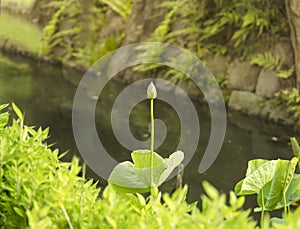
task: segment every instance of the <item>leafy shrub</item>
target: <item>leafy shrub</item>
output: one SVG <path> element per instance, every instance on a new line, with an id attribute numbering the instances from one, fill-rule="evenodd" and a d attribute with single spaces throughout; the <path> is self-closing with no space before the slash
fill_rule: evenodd
<path id="1" fill-rule="evenodd" d="M 294 66 L 293 66 L 288 69 L 287 70 L 283 69 L 283 65 L 284 59 L 282 59 L 278 56 L 274 57 L 271 52 L 265 52 L 263 53 L 261 55 L 261 53 L 254 55 L 250 55 L 250 63 L 254 65 L 258 65 L 258 66 L 273 70 L 275 70 L 278 77 L 283 78 L 288 78 L 293 74 L 294 70 Z"/>
<path id="2" fill-rule="evenodd" d="M 103 39 L 99 39 L 100 32 L 108 23 L 107 11 L 110 8 L 126 21 L 127 21 L 131 12 L 131 8 L 133 1 L 115 0 L 93 0 L 88 3 L 78 0 L 54 0 L 43 7 L 52 9 L 54 12 L 50 20 L 44 28 L 42 42 L 39 48 L 40 55 L 48 55 L 63 62 L 65 61 L 74 60 L 87 68 L 101 57 L 117 48 L 124 36 L 123 32 L 106 35 Z"/>
<path id="3" fill-rule="evenodd" d="M 289 214 L 284 216 L 283 218 L 283 222 L 280 222 L 276 223 L 276 222 L 272 224 L 273 228 L 278 229 L 292 229 L 299 228 L 300 226 L 300 208 L 297 208 L 295 211 Z"/>
<path id="4" fill-rule="evenodd" d="M 298 117 L 299 119 L 300 111 L 300 96 L 299 91 L 297 88 L 293 88 L 290 90 L 286 89 L 276 93 L 275 96 L 275 102 L 277 106 L 283 106 L 283 108 L 289 110 L 287 111 L 297 119 Z"/>
<path id="5" fill-rule="evenodd" d="M 13 107 L 19 119 L 11 120 L 11 125 L 8 125 L 9 119 L 9 112 L 0 112 L 0 225 L 5 228 L 142 228 L 255 228 L 255 223 L 249 216 L 249 211 L 240 210 L 244 202 L 244 197 L 237 198 L 233 192 L 230 193 L 229 204 L 226 204 L 226 195 L 218 192 L 213 186 L 206 182 L 202 183 L 207 194 L 201 196 L 202 204 L 202 211 L 197 208 L 196 203 L 190 204 L 186 203 L 187 186 L 177 190 L 171 195 L 167 193 L 163 194 L 159 192 L 146 198 L 139 194 L 125 194 L 119 193 L 109 186 L 104 189 L 103 196 L 99 198 L 100 189 L 95 186 L 98 184 L 84 178 L 84 171 L 78 164 L 78 159 L 74 158 L 71 162 L 59 162 L 58 150 L 52 151 L 45 142 L 47 138 L 48 130 L 37 129 L 24 125 L 21 111 L 14 104 Z M 4 109 L 8 105 L 1 105 L 0 110 Z M 83 177 L 78 176 L 81 170 Z"/>
<path id="6" fill-rule="evenodd" d="M 168 12 L 177 11 L 171 15 L 177 20 L 181 22 L 182 26 L 177 27 L 167 34 L 164 29 L 161 33 L 161 37 L 156 34 L 155 38 L 159 37 L 161 41 L 174 43 L 190 49 L 196 53 L 200 57 L 209 52 L 220 54 L 225 54 L 246 56 L 260 44 L 270 47 L 274 41 L 283 35 L 288 35 L 288 24 L 284 9 L 285 7 L 284 2 L 275 0 L 271 1 L 265 0 L 261 1 L 253 0 L 233 0 L 196 1 L 184 0 L 179 2 L 175 0 L 170 0 L 163 3 L 159 6 L 171 10 Z M 161 23 L 163 24 L 168 21 L 168 28 L 173 28 L 169 18 L 170 14 L 166 14 L 166 19 Z"/>

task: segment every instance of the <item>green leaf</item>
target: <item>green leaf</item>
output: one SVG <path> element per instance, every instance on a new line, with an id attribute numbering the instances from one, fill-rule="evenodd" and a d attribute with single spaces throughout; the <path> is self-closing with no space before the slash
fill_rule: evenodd
<path id="1" fill-rule="evenodd" d="M 300 186 L 299 188 L 300 180 L 300 174 L 294 174 L 293 178 L 286 192 L 286 199 L 287 203 L 286 204 L 287 206 L 300 200 Z M 282 200 L 271 210 L 275 210 L 283 208 L 284 206 L 283 200 Z M 264 195 L 265 203 L 268 197 L 268 193 L 269 191 L 265 191 L 265 189 L 268 185 L 270 191 L 271 184 L 271 182 L 264 187 Z M 254 212 L 259 212 L 262 210 L 261 205 L 261 201 L 259 201 L 261 194 L 259 194 L 258 197 L 258 202 L 260 207 L 254 209 Z M 265 210 L 269 210 L 271 209 L 266 209 L 265 207 Z"/>
<path id="2" fill-rule="evenodd" d="M 137 150 L 131 153 L 134 163 L 127 161 L 118 164 L 113 170 L 109 177 L 108 182 L 115 188 L 121 191 L 127 192 L 131 192 L 135 193 L 137 192 L 141 193 L 145 192 L 149 192 L 151 187 L 150 170 L 151 170 L 150 166 L 151 152 L 150 150 Z M 177 151 L 170 155 L 168 159 L 164 159 L 154 151 L 153 157 L 154 165 L 152 169 L 153 175 L 153 182 L 156 186 L 160 186 L 164 182 L 174 169 L 177 166 L 182 162 L 184 155 L 182 151 Z"/>
<path id="3" fill-rule="evenodd" d="M 4 104 L 0 105 L 0 111 L 1 111 L 6 108 L 9 104 Z"/>
<path id="4" fill-rule="evenodd" d="M 18 117 L 18 118 L 22 120 L 23 118 L 22 112 L 20 110 L 16 105 L 15 103 L 12 103 L 12 107 Z"/>
<path id="5" fill-rule="evenodd" d="M 23 209 L 17 207 L 13 207 L 14 211 L 20 216 L 23 217 L 27 216 L 26 215 Z"/>
<path id="6" fill-rule="evenodd" d="M 300 148 L 298 143 L 295 137 L 293 137 L 290 139 L 291 143 L 293 152 L 295 156 L 299 159 L 300 155 Z"/>
<path id="7" fill-rule="evenodd" d="M 113 170 L 109 177 L 108 181 L 112 186 L 118 190 L 128 192 L 133 192 L 133 193 L 137 192 L 141 193 L 148 192 L 150 189 L 150 180 L 146 181 L 143 179 L 141 179 L 140 173 L 137 172 L 138 168 L 135 168 L 134 164 L 128 161 L 124 161 L 126 162 L 119 163 Z M 150 174 L 150 170 L 144 169 L 139 169 L 146 171 Z"/>
<path id="8" fill-rule="evenodd" d="M 151 171 L 150 173 L 151 167 L 151 151 L 149 150 L 136 150 L 131 153 L 131 156 L 135 166 L 137 169 L 136 171 L 142 180 L 150 187 L 151 187 L 151 176 L 150 178 Z M 159 179 L 163 171 L 167 169 L 167 164 L 165 160 L 158 154 L 155 152 L 153 152 L 153 167 L 152 171 L 153 175 L 153 183 L 158 186 L 160 185 L 159 183 Z"/>
<path id="9" fill-rule="evenodd" d="M 119 186 L 117 188 L 127 192 L 135 192 L 133 193 L 139 192 L 141 193 L 149 191 L 151 186 L 150 171 L 151 170 L 150 165 L 150 155 L 151 151 L 147 150 L 137 150 L 132 153 L 132 157 L 133 161 L 138 164 L 133 164 L 132 162 L 126 161 L 118 164 L 114 169 L 110 175 L 108 182 L 114 185 L 114 187 Z M 154 156 L 153 158 L 155 163 L 152 169 L 153 175 L 153 182 L 157 185 L 160 177 L 163 171 L 167 169 L 167 164 L 165 160 L 160 156 L 154 152 Z"/>
<path id="10" fill-rule="evenodd" d="M 300 176 L 299 174 L 295 174 L 286 193 L 286 205 L 288 206 L 300 200 L 300 186 L 299 188 L 300 180 Z M 284 206 L 283 200 L 282 200 L 271 210 L 275 210 L 283 208 Z M 254 212 L 259 212 L 263 209 L 260 207 L 254 209 Z M 269 210 L 271 209 L 266 209 L 265 207 L 265 210 Z"/>
<path id="11" fill-rule="evenodd" d="M 247 27 L 247 26 L 255 23 L 255 16 L 251 11 L 246 14 L 245 15 L 243 18 L 243 23 L 241 27 L 243 28 Z"/>
<path id="12" fill-rule="evenodd" d="M 9 119 L 9 113 L 7 112 L 3 112 L 5 113 L 0 113 L 0 128 L 4 127 L 4 125 L 5 127 Z M 8 104 L 2 104 L 4 105 L 0 105 L 0 112 L 8 106 Z"/>
<path id="13" fill-rule="evenodd" d="M 272 182 L 272 181 L 268 182 L 262 189 L 257 196 L 257 200 L 258 206 L 262 207 L 263 203 L 265 204 L 267 202 L 268 196 L 269 193 L 271 188 Z M 262 197 L 262 191 L 264 195 L 263 196 L 263 200 Z M 259 209 L 258 207 L 257 209 Z"/>
<path id="14" fill-rule="evenodd" d="M 4 127 L 8 123 L 9 117 L 9 113 L 7 112 L 3 113 L 1 113 L 0 116 L 0 128 Z"/>
<path id="15" fill-rule="evenodd" d="M 213 185 L 206 181 L 203 181 L 202 186 L 203 184 L 203 188 L 205 192 L 207 195 L 208 196 L 213 200 L 217 200 L 219 196 L 219 192 L 218 191 Z"/>
<path id="16" fill-rule="evenodd" d="M 160 186 L 169 176 L 176 167 L 183 161 L 184 157 L 184 153 L 181 151 L 179 150 L 170 155 L 168 159 L 165 159 L 167 166 L 167 167 L 160 176 L 158 181 L 157 186 Z"/>
<path id="17" fill-rule="evenodd" d="M 276 165 L 276 171 L 274 177 L 273 177 L 271 186 L 270 190 L 268 194 L 267 202 L 265 204 L 266 209 L 273 210 L 279 202 L 283 199 L 283 195 L 285 195 L 288 188 L 293 178 L 294 173 L 298 160 L 295 156 L 291 161 L 278 159 Z"/>
<path id="18" fill-rule="evenodd" d="M 284 225 L 285 223 L 284 219 L 276 217 L 272 217 L 274 218 L 271 218 L 270 222 L 273 227 L 275 223 L 276 224 Z"/>
<path id="19" fill-rule="evenodd" d="M 136 168 L 149 168 L 150 166 L 151 154 L 151 150 L 136 150 L 131 153 L 132 160 Z M 153 165 L 154 167 L 157 166 L 164 164 L 165 164 L 165 168 L 167 167 L 166 164 L 165 160 L 158 154 L 155 152 L 153 152 Z"/>
<path id="20" fill-rule="evenodd" d="M 235 187 L 235 192 L 239 195 L 245 195 L 258 194 L 263 187 L 270 181 L 271 181 L 275 173 L 276 163 L 277 162 L 273 160 L 271 161 L 260 159 L 255 159 L 257 160 L 253 160 L 249 161 L 245 179 L 241 180 Z"/>

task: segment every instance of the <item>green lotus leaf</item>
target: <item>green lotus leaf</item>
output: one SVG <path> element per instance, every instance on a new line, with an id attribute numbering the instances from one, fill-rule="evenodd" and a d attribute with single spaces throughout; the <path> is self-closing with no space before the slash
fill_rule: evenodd
<path id="1" fill-rule="evenodd" d="M 298 160 L 295 156 L 291 161 L 287 160 L 282 160 L 278 159 L 276 165 L 276 171 L 274 177 L 273 177 L 271 186 L 270 190 L 268 194 L 267 200 L 265 204 L 266 209 L 268 209 L 273 210 L 279 202 L 283 200 L 283 195 L 285 195 L 290 184 L 293 178 L 295 170 Z"/>
<path id="2" fill-rule="evenodd" d="M 159 180 L 158 181 L 157 186 L 160 186 L 168 177 L 177 166 L 182 162 L 184 158 L 184 154 L 183 152 L 179 150 L 170 155 L 168 159 L 165 159 L 167 166 L 167 167 L 160 176 Z"/>
<path id="3" fill-rule="evenodd" d="M 134 164 L 136 168 L 150 168 L 151 164 L 151 150 L 150 150 L 144 149 L 146 150 L 136 150 L 131 153 L 131 156 Z M 164 165 L 165 165 L 165 169 L 167 167 L 166 162 L 160 155 L 155 152 L 153 152 L 153 167 Z"/>
<path id="4" fill-rule="evenodd" d="M 141 193 L 145 192 L 149 192 L 152 186 L 154 185 L 158 187 L 164 182 L 175 168 L 183 161 L 184 155 L 182 151 L 177 151 L 170 155 L 168 159 L 163 159 L 161 156 L 154 152 L 153 155 L 153 166 L 152 168 L 153 184 L 151 184 L 151 150 L 137 150 L 132 152 L 131 156 L 134 163 L 127 161 L 118 164 L 113 170 L 109 177 L 108 181 L 110 185 L 118 190 L 125 192 Z"/>
<path id="5" fill-rule="evenodd" d="M 239 195 L 245 195 L 258 194 L 263 187 L 269 182 L 271 181 L 275 173 L 276 165 L 277 160 L 276 162 L 275 160 L 270 161 L 261 159 L 257 159 L 255 160 L 251 160 L 248 164 L 248 168 L 246 173 L 246 177 L 238 183 L 235 187 L 235 192 Z"/>

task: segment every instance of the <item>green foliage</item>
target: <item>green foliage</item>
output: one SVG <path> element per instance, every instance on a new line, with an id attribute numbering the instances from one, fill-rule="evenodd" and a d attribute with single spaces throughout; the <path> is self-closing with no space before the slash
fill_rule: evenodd
<path id="1" fill-rule="evenodd" d="M 57 38 L 60 36 L 56 36 L 56 40 L 53 36 L 57 32 L 58 28 L 58 22 L 59 24 L 60 17 L 65 10 L 66 9 L 65 5 L 62 4 L 59 8 L 53 15 L 51 19 L 48 23 L 43 30 L 43 38 L 42 43 L 39 48 L 39 50 L 40 54 L 45 55 L 49 54 L 52 49 L 62 41 L 63 40 Z"/>
<path id="2" fill-rule="evenodd" d="M 51 8 L 55 11 L 47 25 L 44 27 L 42 43 L 39 49 L 41 55 L 48 55 L 52 53 L 55 47 L 59 47 L 65 51 L 65 56 L 60 59 L 65 60 L 69 59 L 74 51 L 72 46 L 74 45 L 72 40 L 68 39 L 68 37 L 72 37 L 76 39 L 82 30 L 80 19 L 81 20 L 80 16 L 83 12 L 83 7 L 81 2 L 77 0 L 66 0 L 68 1 L 56 0 L 58 1 L 53 1 L 44 6 L 46 8 Z M 60 28 L 63 22 L 65 29 Z M 66 27 L 66 22 L 68 24 Z"/>
<path id="3" fill-rule="evenodd" d="M 149 150 L 136 150 L 131 153 L 133 163 L 126 161 L 118 164 L 114 169 L 110 175 L 108 182 L 114 187 L 125 192 L 132 192 L 137 193 L 150 192 L 152 185 L 159 187 L 168 177 L 171 173 L 182 161 L 184 156 L 182 152 L 178 151 L 174 153 L 167 159 L 162 158 L 161 156 L 154 152 L 153 165 L 152 169 L 153 171 L 153 183 L 151 183 L 150 171 L 151 167 L 150 159 L 151 151 Z"/>
<path id="4" fill-rule="evenodd" d="M 160 42 L 163 42 L 165 38 L 168 33 L 169 31 L 170 33 L 171 27 L 172 19 L 174 15 L 177 11 L 179 6 L 178 4 L 174 4 L 171 9 L 166 15 L 164 19 L 161 23 L 154 31 L 151 37 L 152 40 Z"/>
<path id="5" fill-rule="evenodd" d="M 254 64 L 268 69 L 275 70 L 277 74 L 278 77 L 283 78 L 285 79 L 290 77 L 293 73 L 294 72 L 294 68 L 293 66 L 286 70 L 283 69 L 283 65 L 284 59 L 280 59 L 280 57 L 279 56 L 273 57 L 272 53 L 270 52 L 263 52 L 265 53 L 260 53 L 255 55 L 251 55 L 249 59 L 251 64 Z"/>
<path id="6" fill-rule="evenodd" d="M 126 21 L 128 20 L 131 13 L 132 3 L 133 5 L 133 0 L 98 0 L 98 1 L 107 5 L 118 14 L 123 17 Z"/>
<path id="7" fill-rule="evenodd" d="M 0 105 L 0 225 L 4 228 L 193 228 L 225 228 L 257 228 L 256 222 L 249 216 L 250 210 L 242 210 L 245 199 L 237 196 L 231 191 L 228 200 L 225 194 L 220 194 L 215 187 L 204 181 L 203 186 L 205 192 L 201 196 L 201 211 L 195 203 L 190 204 L 186 202 L 187 186 L 177 190 L 171 195 L 167 193 L 163 194 L 157 190 L 152 195 L 145 197 L 139 194 L 120 193 L 109 185 L 105 188 L 101 198 L 99 196 L 100 191 L 92 180 L 85 180 L 85 170 L 78 165 L 78 159 L 74 158 L 71 162 L 60 162 L 57 150 L 51 150 L 44 141 L 48 138 L 48 130 L 37 129 L 24 125 L 24 118 L 19 108 L 15 104 L 11 105 L 17 117 L 9 122 L 9 114 L 6 110 L 9 104 Z M 245 179 L 237 185 L 236 190 L 240 195 L 259 193 L 262 198 L 257 202 L 264 202 L 266 210 L 275 209 L 284 206 L 283 200 L 286 195 L 286 206 L 294 202 L 296 196 L 300 197 L 300 176 L 294 172 L 298 160 L 295 158 L 290 161 L 284 160 L 269 161 L 260 159 L 250 161 Z M 299 228 L 300 207 L 294 211 L 284 215 L 283 219 L 271 218 L 272 228 Z M 143 156 L 150 157 L 136 152 L 133 156 L 136 167 L 144 167 L 146 163 Z M 291 143 L 297 154 L 299 146 L 294 138 Z M 161 165 L 162 159 L 158 157 L 154 160 L 154 165 Z M 263 225 L 267 228 L 267 217 Z M 78 176 L 81 170 L 83 176 Z"/>
<path id="8" fill-rule="evenodd" d="M 244 197 L 237 198 L 231 191 L 228 205 L 225 194 L 220 194 L 213 186 L 206 182 L 202 184 L 207 195 L 202 194 L 202 210 L 197 209 L 196 203 L 189 204 L 186 202 L 187 186 L 177 190 L 171 195 L 167 193 L 163 194 L 159 192 L 146 198 L 139 194 L 124 194 L 116 192 L 111 186 L 106 187 L 101 198 L 99 198 L 99 190 L 93 181 L 84 179 L 85 172 L 78 164 L 78 159 L 74 158 L 71 162 L 59 162 L 58 150 L 52 151 L 45 142 L 48 135 L 48 130 L 37 129 L 24 125 L 22 113 L 14 104 L 13 107 L 19 118 L 12 120 L 11 125 L 8 125 L 9 113 L 2 110 L 7 108 L 7 104 L 0 106 L 0 148 L 0 225 L 4 228 L 196 228 L 255 228 L 255 223 L 249 216 L 249 211 L 242 211 Z M 78 176 L 81 170 L 84 176 Z"/>
<path id="9" fill-rule="evenodd" d="M 9 117 L 9 113 L 7 112 L 2 112 L 2 110 L 6 108 L 9 104 L 2 104 L 4 105 L 0 105 L 0 113 L 1 111 L 0 116 L 0 128 L 3 128 L 8 122 Z"/>
<path id="10" fill-rule="evenodd" d="M 118 0 L 109 1 L 105 0 L 94 0 L 89 3 L 85 3 L 79 0 L 57 0 L 51 2 L 45 6 L 55 11 L 51 19 L 45 27 L 42 43 L 39 49 L 41 55 L 48 55 L 56 58 L 60 61 L 67 61 L 72 60 L 86 67 L 87 67 L 96 62 L 99 58 L 116 49 L 124 37 L 124 33 L 118 33 L 110 34 L 100 39 L 99 35 L 101 31 L 108 23 L 107 10 L 110 8 L 122 17 L 126 22 L 128 19 L 131 11 L 132 1 Z"/>
<path id="11" fill-rule="evenodd" d="M 264 211 L 272 211 L 278 209 L 284 208 L 284 215 L 285 217 L 290 214 L 289 207 L 292 204 L 300 200 L 300 174 L 295 174 L 296 167 L 299 159 L 295 157 L 290 160 L 271 160 L 257 159 L 249 161 L 245 178 L 236 184 L 235 191 L 238 195 L 247 195 L 256 194 L 258 195 L 257 200 L 259 207 L 254 209 L 254 211 L 262 211 L 261 220 L 261 226 L 265 225 Z M 298 156 L 299 146 L 295 138 L 291 138 L 291 142 L 294 154 Z M 270 222 L 275 225 L 279 225 L 284 223 L 284 219 L 274 218 Z"/>
<path id="12" fill-rule="evenodd" d="M 107 210 L 105 215 L 101 216 L 109 222 L 110 227 L 115 228 L 193 228 L 197 229 L 212 228 L 255 228 L 255 223 L 249 217 L 249 211 L 243 211 L 241 208 L 244 202 L 244 197 L 238 198 L 231 192 L 228 206 L 226 203 L 226 198 L 225 194 L 220 194 L 213 186 L 206 182 L 202 183 L 206 193 L 201 196 L 202 204 L 202 211 L 197 208 L 196 203 L 191 204 L 187 204 L 185 200 L 187 192 L 187 186 L 177 190 L 171 195 L 167 193 L 163 194 L 159 193 L 155 196 L 152 195 L 146 198 L 139 194 L 121 194 L 117 193 L 109 185 L 104 191 L 102 203 L 104 204 L 109 201 L 110 206 Z"/>
<path id="13" fill-rule="evenodd" d="M 142 193 L 151 191 L 151 194 L 164 182 L 175 168 L 180 165 L 184 158 L 184 153 L 181 151 L 177 151 L 171 154 L 168 159 L 165 159 L 155 152 L 154 151 L 154 107 L 153 102 L 157 95 L 157 91 L 155 86 L 152 81 L 147 88 L 147 97 L 150 101 L 151 132 L 151 141 L 150 150 L 136 150 L 131 153 L 133 163 L 128 161 L 123 162 L 118 164 L 113 170 L 110 175 L 108 181 L 113 187 L 117 189 L 125 192 Z"/>
<path id="14" fill-rule="evenodd" d="M 298 207 L 295 211 L 290 213 L 291 214 L 284 215 L 283 219 L 284 220 L 280 222 L 276 222 L 272 223 L 273 228 L 276 229 L 292 229 L 299 228 L 300 226 L 300 208 Z"/>
<path id="15" fill-rule="evenodd" d="M 121 42 L 124 37 L 124 36 L 123 32 L 122 34 L 116 34 L 114 35 L 112 34 L 103 39 L 103 40 L 100 44 L 96 44 L 98 43 L 91 40 L 84 48 L 76 48 L 75 53 L 74 51 L 73 55 L 78 61 L 81 64 L 88 67 L 94 64 L 97 60 L 103 56 L 112 52 L 113 51 L 118 48 L 118 46 Z"/>
<path id="16" fill-rule="evenodd" d="M 292 148 L 293 153 L 298 159 L 298 171 L 300 168 L 300 147 L 295 137 L 291 137 L 293 138 L 290 138 L 290 140 Z"/>
<path id="17" fill-rule="evenodd" d="M 13 108 L 19 118 L 13 120 L 11 126 L 7 126 L 8 116 L 8 112 L 1 113 L 0 146 L 0 224 L 6 228 L 24 228 L 28 226 L 32 228 L 63 228 L 68 227 L 66 217 L 62 212 L 63 208 L 71 220 L 73 226 L 77 228 L 83 228 L 87 225 L 90 225 L 90 211 L 98 195 L 99 191 L 91 181 L 86 181 L 84 178 L 77 176 L 81 169 L 78 165 L 78 159 L 74 159 L 71 163 L 67 163 L 59 162 L 58 150 L 51 151 L 45 143 L 48 133 L 48 129 L 44 130 L 40 128 L 36 130 L 32 127 L 24 126 L 22 114 L 14 104 Z"/>
<path id="18" fill-rule="evenodd" d="M 195 0 L 191 1 L 185 0 L 179 2 L 174 0 L 163 3 L 161 7 L 171 10 L 177 4 L 177 10 L 175 16 L 177 21 L 180 21 L 182 26 L 175 29 L 165 37 L 164 41 L 178 44 L 188 48 L 196 53 L 201 57 L 208 52 L 219 54 L 225 54 L 246 56 L 259 44 L 263 44 L 263 46 L 271 46 L 274 41 L 281 35 L 288 35 L 288 25 L 284 9 L 284 2 L 275 0 L 271 1 L 265 0 L 261 1 L 253 0 L 237 0 L 231 1 L 227 0 L 203 1 L 200 2 Z"/>
<path id="19" fill-rule="evenodd" d="M 246 177 L 237 184 L 235 188 L 235 192 L 239 195 L 246 195 L 257 194 L 258 196 L 257 202 L 260 207 L 255 210 L 258 211 L 265 210 L 270 211 L 282 208 L 286 209 L 289 205 L 299 200 L 300 198 L 300 189 L 298 188 L 300 175 L 294 174 L 298 160 L 297 158 L 294 158 L 290 161 L 281 159 L 268 161 L 269 160 L 258 159 L 249 161 L 248 168 L 246 173 Z"/>
<path id="20" fill-rule="evenodd" d="M 282 108 L 288 110 L 290 114 L 294 116 L 294 118 L 298 119 L 300 114 L 300 96 L 299 91 L 297 88 L 293 88 L 290 90 L 286 89 L 276 93 L 275 96 L 275 105 L 280 106 L 284 107 Z"/>
<path id="21" fill-rule="evenodd" d="M 293 152 L 295 156 L 299 159 L 300 157 L 300 147 L 295 137 L 293 137 L 290 139 Z"/>
<path id="22" fill-rule="evenodd" d="M 281 36 L 288 36 L 288 22 L 286 17 L 284 1 L 274 0 L 271 1 L 267 0 L 260 1 L 256 0 L 218 0 L 210 1 L 184 0 L 180 1 L 174 0 L 165 1 L 157 7 L 166 12 L 165 17 L 152 34 L 151 40 L 173 44 L 189 50 L 201 58 L 209 54 L 220 55 L 238 56 L 245 60 L 253 52 L 269 50 Z M 275 67 L 278 77 L 287 78 L 293 74 L 293 67 L 283 68 L 281 60 L 280 65 L 272 58 L 263 54 L 258 54 L 250 59 L 253 63 L 262 66 L 271 65 L 271 69 Z M 162 73 L 170 76 L 173 81 L 187 76 L 177 71 L 171 70 L 167 70 Z M 160 67 L 160 65 L 152 65 L 138 67 L 137 70 L 142 71 L 148 71 Z"/>
<path id="23" fill-rule="evenodd" d="M 271 181 L 274 176 L 275 172 L 276 165 L 276 161 L 271 161 L 260 159 L 255 159 L 257 160 L 252 160 L 248 162 L 248 167 L 246 173 L 245 179 L 241 180 L 235 187 L 235 192 L 239 195 L 245 195 L 258 194 L 265 185 Z"/>

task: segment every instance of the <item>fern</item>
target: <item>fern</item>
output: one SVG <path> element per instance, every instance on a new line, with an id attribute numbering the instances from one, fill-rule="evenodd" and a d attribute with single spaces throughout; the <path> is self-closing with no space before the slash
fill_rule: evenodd
<path id="1" fill-rule="evenodd" d="M 166 15 L 164 19 L 160 25 L 155 29 L 151 36 L 151 40 L 154 41 L 164 42 L 165 38 L 167 34 L 170 30 L 170 25 L 172 21 L 172 18 L 178 9 L 178 5 L 173 4 L 171 10 Z M 159 68 L 162 64 L 145 64 L 143 65 L 135 66 L 134 71 L 144 72 Z M 146 50 L 148 49 L 141 47 L 142 51 L 143 51 L 139 56 L 140 59 L 147 58 L 149 53 L 150 52 L 157 57 L 158 61 L 161 53 L 161 49 L 156 50 L 150 49 L 152 50 Z M 162 8 L 163 5 L 158 6 Z"/>
<path id="2" fill-rule="evenodd" d="M 275 70 L 278 77 L 283 78 L 288 78 L 293 74 L 294 70 L 294 66 L 290 67 L 288 70 L 284 70 L 283 67 L 284 59 L 282 59 L 278 56 L 276 56 L 274 57 L 271 52 L 265 52 L 263 53 L 250 56 L 249 60 L 251 64 L 266 68 L 266 69 Z"/>
<path id="3" fill-rule="evenodd" d="M 40 54 L 52 56 L 61 61 L 67 61 L 72 60 L 87 67 L 104 55 L 116 49 L 124 37 L 124 33 L 110 34 L 106 37 L 99 39 L 99 34 L 104 27 L 108 24 L 107 11 L 109 7 L 127 21 L 131 12 L 132 0 L 93 0 L 88 8 L 84 6 L 84 2 L 80 0 L 56 0 L 46 4 L 44 7 L 49 8 L 56 11 L 44 29 L 44 34 L 42 44 L 39 50 Z M 64 57 L 57 57 L 52 52 L 58 48 L 64 53 Z M 82 35 L 89 31 L 89 37 L 83 41 Z M 84 24 L 81 20 L 85 20 Z M 88 30 L 85 26 L 89 26 Z"/>
<path id="4" fill-rule="evenodd" d="M 267 68 L 268 69 L 279 69 L 282 65 L 284 60 L 279 58 L 279 56 L 273 57 L 272 53 L 270 52 L 265 52 L 261 54 L 257 54 L 250 57 L 250 63 L 253 64 L 263 67 Z"/>
<path id="5" fill-rule="evenodd" d="M 182 28 L 166 33 L 161 33 L 158 40 L 170 43 L 170 41 L 183 47 L 187 47 L 192 51 L 198 54 L 198 50 L 205 49 L 214 54 L 223 54 L 238 55 L 244 58 L 262 42 L 267 46 L 271 47 L 273 43 L 280 35 L 284 34 L 288 35 L 287 30 L 281 28 L 288 28 L 286 18 L 282 9 L 284 6 L 284 2 L 275 2 L 267 0 L 258 1 L 256 0 L 221 0 L 207 1 L 186 0 L 176 1 L 165 1 L 160 7 L 166 8 L 171 12 L 175 5 L 179 7 L 175 14 L 177 21 L 180 21 Z M 172 22 L 168 21 L 168 25 L 172 26 Z M 153 35 L 153 39 L 158 37 Z M 167 19 L 168 15 L 164 18 Z M 161 26 L 166 22 L 164 21 Z"/>
<path id="6" fill-rule="evenodd" d="M 51 49 L 52 47 L 53 49 L 53 44 L 51 47 L 51 43 L 53 43 L 53 35 L 57 32 L 58 28 L 57 27 L 61 16 L 65 10 L 67 6 L 61 5 L 60 4 L 60 8 L 55 12 L 50 21 L 45 27 L 43 31 L 43 37 L 41 45 L 39 49 L 39 53 L 42 55 L 46 55 L 50 53 Z"/>
<path id="7" fill-rule="evenodd" d="M 165 18 L 164 19 L 160 25 L 156 28 L 151 37 L 152 40 L 156 41 L 160 41 L 160 42 L 164 41 L 164 39 L 167 34 L 170 30 L 170 26 L 172 21 L 172 18 L 178 9 L 178 5 L 173 5 L 173 6 L 170 12 L 166 14 Z"/>
<path id="8" fill-rule="evenodd" d="M 293 115 L 294 118 L 298 119 L 300 114 L 300 97 L 299 90 L 296 88 L 294 88 L 290 90 L 283 90 L 275 94 L 275 101 L 277 104 L 282 106 L 289 111 L 291 115 Z"/>
<path id="9" fill-rule="evenodd" d="M 295 69 L 293 65 L 292 67 L 291 67 L 287 70 L 281 70 L 277 71 L 277 76 L 280 78 L 286 79 L 290 77 L 294 72 Z"/>
<path id="10" fill-rule="evenodd" d="M 131 13 L 131 11 L 133 0 L 97 0 L 107 5 L 118 14 L 125 20 L 127 21 Z"/>

